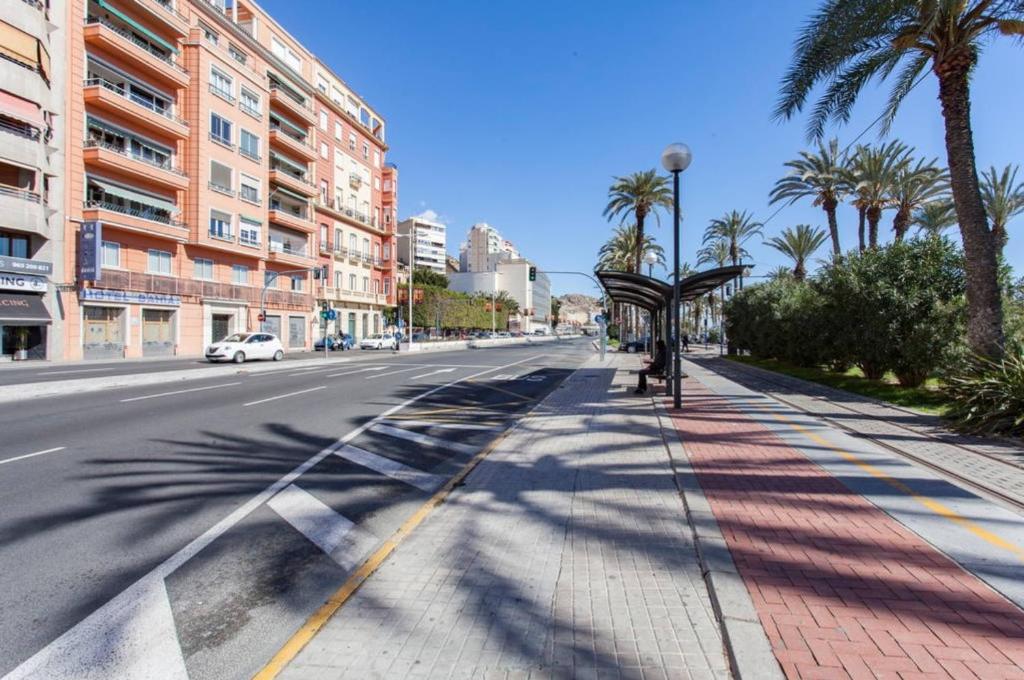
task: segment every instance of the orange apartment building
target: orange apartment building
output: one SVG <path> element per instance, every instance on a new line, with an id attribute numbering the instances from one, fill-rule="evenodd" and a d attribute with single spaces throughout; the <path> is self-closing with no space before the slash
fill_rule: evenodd
<path id="1" fill-rule="evenodd" d="M 278 334 L 288 349 L 308 349 L 321 331 L 319 309 L 325 295 L 369 317 L 355 328 L 357 338 L 373 330 L 369 318 L 393 303 L 384 244 L 393 255 L 394 191 L 390 197 L 391 217 L 384 217 L 384 178 L 395 179 L 384 165 L 384 121 L 254 3 L 235 0 L 68 0 L 67 138 L 65 208 L 67 215 L 65 265 L 78 279 L 63 292 L 66 359 L 201 355 L 206 345 L 232 332 L 262 328 Z M 339 268 L 334 231 L 370 244 L 371 261 L 358 265 L 376 281 L 377 295 L 342 295 L 309 272 L 325 263 L 332 278 Z M 327 201 L 343 178 L 335 166 L 337 142 L 329 133 L 336 122 L 343 126 L 343 140 L 355 135 L 357 148 L 341 148 L 346 160 L 359 161 L 364 144 L 375 151 L 357 172 L 367 183 L 356 195 L 355 206 Z M 343 107 L 328 99 L 315 84 L 324 77 L 343 94 Z M 330 109 L 327 133 L 320 124 L 323 110 Z M 327 181 L 327 195 L 317 184 Z M 344 176 L 345 188 L 356 182 Z"/>

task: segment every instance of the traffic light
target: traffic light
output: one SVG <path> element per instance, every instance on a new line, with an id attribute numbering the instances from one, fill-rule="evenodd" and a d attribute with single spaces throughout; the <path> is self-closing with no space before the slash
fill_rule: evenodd
<path id="1" fill-rule="evenodd" d="M 529 281 L 536 281 L 537 268 L 535 266 L 531 266 L 530 268 L 529 266 Z"/>

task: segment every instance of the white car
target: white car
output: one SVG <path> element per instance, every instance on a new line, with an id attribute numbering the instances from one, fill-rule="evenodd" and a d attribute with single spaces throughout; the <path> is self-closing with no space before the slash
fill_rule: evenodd
<path id="1" fill-rule="evenodd" d="M 394 335 L 387 333 L 383 333 L 370 336 L 361 340 L 359 345 L 361 349 L 395 349 L 397 344 Z"/>
<path id="2" fill-rule="evenodd" d="M 251 359 L 271 359 L 279 362 L 284 356 L 284 349 L 279 339 L 274 334 L 259 332 L 250 333 L 236 333 L 208 346 L 205 353 L 207 360 L 213 362 L 229 360 L 239 364 Z"/>

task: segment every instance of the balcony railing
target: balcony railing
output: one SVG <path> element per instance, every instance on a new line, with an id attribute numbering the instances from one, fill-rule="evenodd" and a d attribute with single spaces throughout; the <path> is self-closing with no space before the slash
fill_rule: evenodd
<path id="1" fill-rule="evenodd" d="M 182 177 L 189 177 L 185 172 L 173 166 L 170 160 L 164 161 L 160 161 L 154 158 L 148 158 L 123 147 L 119 147 L 111 143 L 95 139 L 86 139 L 83 144 L 83 148 L 102 148 L 130 159 L 145 163 L 151 166 L 156 167 Z"/>
<path id="2" fill-rule="evenodd" d="M 262 119 L 262 115 L 260 111 L 254 107 L 250 105 L 246 104 L 244 100 L 239 102 L 239 109 L 246 113 L 258 119 Z"/>
<path id="3" fill-rule="evenodd" d="M 123 98 L 143 107 L 166 118 L 183 126 L 188 127 L 188 122 L 176 116 L 169 110 L 159 108 L 151 102 L 145 100 L 127 91 L 122 86 L 112 83 L 101 77 L 86 78 L 83 84 L 86 87 L 99 85 Z"/>
<path id="4" fill-rule="evenodd" d="M 0 119 L 0 131 L 17 135 L 32 141 L 39 141 L 41 134 L 40 129 L 26 123 L 14 122 Z"/>
<path id="5" fill-rule="evenodd" d="M 378 229 L 377 220 L 371 216 L 364 214 L 353 209 L 339 204 L 337 200 L 331 201 L 325 201 L 318 197 L 315 202 L 320 206 L 341 214 L 367 225 Z"/>
<path id="6" fill-rule="evenodd" d="M 272 201 L 270 206 L 270 210 L 280 212 L 287 216 L 308 222 L 312 221 L 310 216 L 304 210 L 287 207 L 279 203 Z"/>
<path id="7" fill-rule="evenodd" d="M 285 95 L 297 105 L 306 110 L 312 112 L 311 106 L 303 100 L 292 93 L 289 89 L 282 87 L 275 83 L 270 83 L 270 90 L 279 92 Z"/>
<path id="8" fill-rule="evenodd" d="M 42 203 L 43 196 L 40 193 L 5 185 L 0 185 L 0 195 L 8 196 L 35 203 Z"/>
<path id="9" fill-rule="evenodd" d="M 88 199 L 83 202 L 84 209 L 100 209 L 115 212 L 137 218 L 144 219 L 175 227 L 184 228 L 186 226 L 183 222 L 173 219 L 168 215 L 161 214 L 156 208 L 148 209 L 137 209 L 100 199 Z"/>
<path id="10" fill-rule="evenodd" d="M 231 188 L 212 181 L 208 182 L 208 188 L 219 193 L 229 196 L 234 197 L 235 193 Z"/>
<path id="11" fill-rule="evenodd" d="M 102 17 L 88 16 L 85 19 L 85 25 L 98 24 L 103 25 L 115 33 L 124 40 L 129 42 L 161 60 L 180 72 L 188 75 L 188 70 L 176 63 L 171 54 L 165 53 L 155 48 L 147 42 L 140 39 L 129 31 L 117 25 Z"/>
<path id="12" fill-rule="evenodd" d="M 235 97 L 229 92 L 219 87 L 212 83 L 211 82 L 208 86 L 210 92 L 219 97 L 231 103 L 235 103 Z"/>
<path id="13" fill-rule="evenodd" d="M 262 287 L 241 285 L 154 275 L 119 270 L 103 269 L 101 279 L 92 284 L 96 287 L 141 292 L 148 292 L 166 295 L 189 296 L 246 302 L 252 305 L 259 305 L 261 299 Z M 273 288 L 268 288 L 266 302 L 272 306 L 284 305 L 311 306 L 311 297 L 309 293 L 300 293 Z"/>
<path id="14" fill-rule="evenodd" d="M 281 133 L 297 143 L 308 148 L 313 149 L 312 145 L 308 143 L 306 137 L 298 137 L 295 133 L 291 132 L 285 127 L 271 121 L 270 125 L 270 129 Z"/>
<path id="15" fill-rule="evenodd" d="M 299 257 L 310 257 L 308 250 L 309 249 L 292 246 L 286 243 L 271 241 L 269 244 L 269 252 L 276 252 Z"/>
<path id="16" fill-rule="evenodd" d="M 173 3 L 169 0 L 154 0 L 155 3 L 170 14 L 182 20 L 187 20 L 185 16 L 179 12 L 173 7 Z"/>
<path id="17" fill-rule="evenodd" d="M 308 180 L 306 176 L 297 173 L 283 164 L 272 162 L 270 166 L 270 170 L 280 172 L 286 175 L 290 178 L 300 183 L 310 187 L 316 187 L 313 182 Z"/>

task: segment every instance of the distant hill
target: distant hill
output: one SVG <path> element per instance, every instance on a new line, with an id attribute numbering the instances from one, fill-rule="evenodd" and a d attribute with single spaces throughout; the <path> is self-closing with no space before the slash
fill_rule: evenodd
<path id="1" fill-rule="evenodd" d="M 600 309 L 600 301 L 596 298 L 582 294 L 574 293 L 562 295 L 558 298 L 563 305 L 563 309 L 568 308 L 573 308 L 585 310 L 596 309 Z"/>

